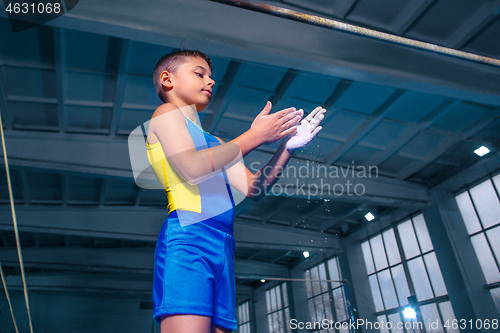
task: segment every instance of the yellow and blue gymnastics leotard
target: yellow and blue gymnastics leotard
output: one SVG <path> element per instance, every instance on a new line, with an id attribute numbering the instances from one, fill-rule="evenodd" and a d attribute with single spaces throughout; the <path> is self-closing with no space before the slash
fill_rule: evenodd
<path id="1" fill-rule="evenodd" d="M 169 214 L 162 227 L 155 250 L 155 262 L 153 288 L 154 318 L 160 322 L 162 315 L 177 314 L 192 314 L 210 316 L 213 323 L 229 329 L 237 329 L 236 314 L 236 293 L 234 271 L 234 256 L 235 244 L 233 236 L 234 202 L 226 173 L 222 172 L 198 184 L 191 185 L 183 179 L 166 157 L 160 142 L 150 145 L 146 143 L 149 162 L 167 197 Z M 186 117 L 188 130 L 197 150 L 220 145 L 220 141 Z"/>

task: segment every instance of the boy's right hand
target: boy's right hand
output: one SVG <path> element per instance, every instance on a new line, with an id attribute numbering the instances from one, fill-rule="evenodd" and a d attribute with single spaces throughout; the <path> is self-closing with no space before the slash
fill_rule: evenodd
<path id="1" fill-rule="evenodd" d="M 273 114 L 269 114 L 273 105 L 268 101 L 266 105 L 253 122 L 250 129 L 256 139 L 259 140 L 260 144 L 267 143 L 271 143 L 281 139 L 287 135 L 295 133 L 298 124 L 303 115 L 303 110 L 297 110 L 293 107 L 282 110 Z"/>

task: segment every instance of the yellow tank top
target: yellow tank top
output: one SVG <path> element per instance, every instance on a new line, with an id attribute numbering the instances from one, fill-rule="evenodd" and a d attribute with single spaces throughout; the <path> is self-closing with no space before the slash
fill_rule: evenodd
<path id="1" fill-rule="evenodd" d="M 201 214 L 204 220 L 207 216 L 216 217 L 227 224 L 232 224 L 233 213 L 234 209 L 234 203 L 228 179 L 225 171 L 215 175 L 208 179 L 198 184 L 188 184 L 166 157 L 160 141 L 151 145 L 146 141 L 147 156 L 150 164 L 167 197 L 168 203 L 167 208 L 169 213 L 175 210 L 188 211 Z M 187 118 L 187 128 L 192 138 L 197 150 L 204 149 L 209 145 L 211 146 L 221 145 L 217 139 Z M 224 216 L 219 216 L 222 212 Z"/>
<path id="2" fill-rule="evenodd" d="M 147 154 L 149 162 L 167 197 L 168 203 L 167 208 L 169 212 L 181 209 L 201 213 L 201 203 L 198 185 L 192 185 L 185 181 L 182 176 L 178 173 L 168 160 L 166 157 L 160 142 L 155 143 L 151 145 L 146 141 Z"/>

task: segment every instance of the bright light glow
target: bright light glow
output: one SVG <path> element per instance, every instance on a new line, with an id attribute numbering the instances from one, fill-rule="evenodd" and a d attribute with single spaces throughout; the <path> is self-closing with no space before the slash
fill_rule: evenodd
<path id="1" fill-rule="evenodd" d="M 487 147 L 483 146 L 480 147 L 475 150 L 474 149 L 474 153 L 481 157 L 489 153 L 490 151 Z"/>
<path id="2" fill-rule="evenodd" d="M 376 217 L 370 212 L 369 212 L 364 216 L 367 221 L 371 221 Z"/>
<path id="3" fill-rule="evenodd" d="M 263 283 L 267 280 L 264 279 L 259 280 Z"/>
<path id="4" fill-rule="evenodd" d="M 409 306 L 403 310 L 403 314 L 406 319 L 416 320 L 416 314 L 417 316 L 415 309 Z"/>
<path id="5" fill-rule="evenodd" d="M 304 251 L 303 254 L 304 258 L 308 258 L 310 255 L 308 251 Z"/>

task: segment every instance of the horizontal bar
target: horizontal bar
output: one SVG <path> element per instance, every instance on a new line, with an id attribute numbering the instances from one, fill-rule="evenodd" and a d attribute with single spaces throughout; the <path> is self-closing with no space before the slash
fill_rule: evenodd
<path id="1" fill-rule="evenodd" d="M 361 27 L 313 15 L 303 13 L 280 7 L 265 4 L 253 3 L 235 0 L 209 0 L 211 1 L 246 9 L 300 22 L 330 29 L 370 38 L 395 44 L 434 53 L 449 56 L 474 62 L 493 66 L 500 67 L 500 60 L 475 54 L 457 50 L 433 44 L 415 40 Z"/>

